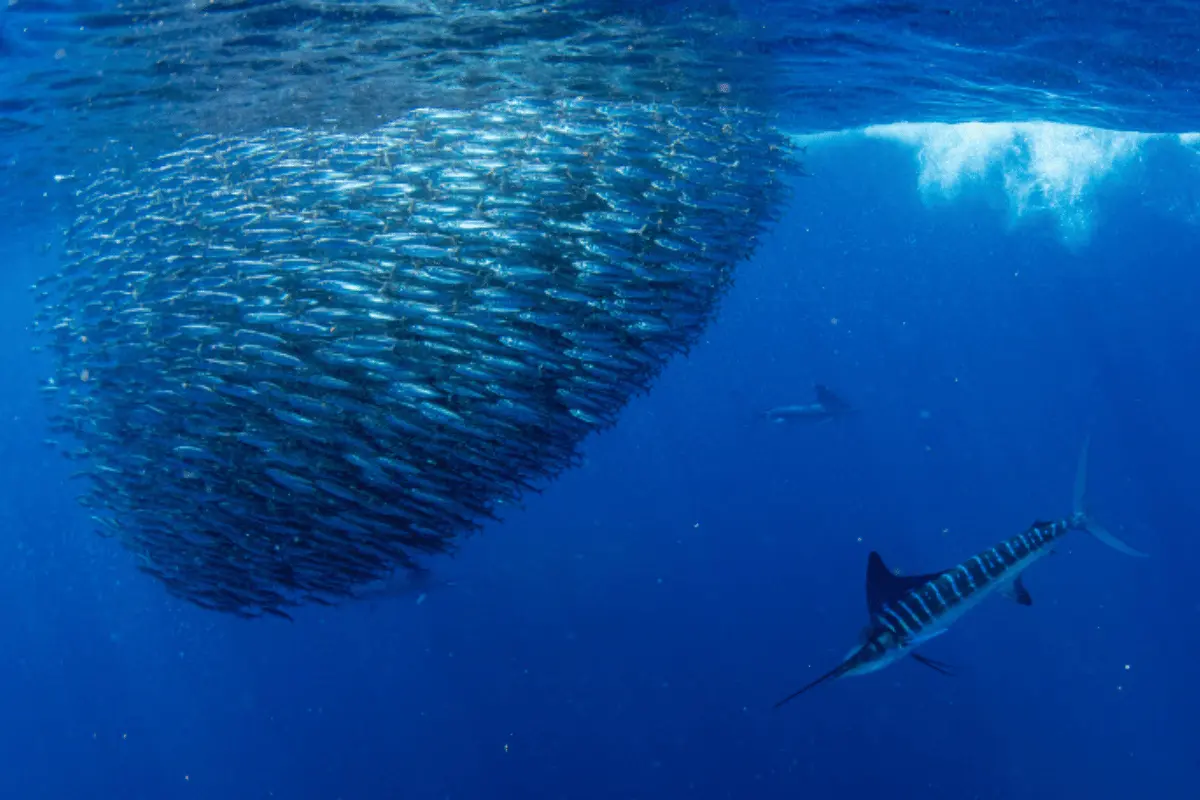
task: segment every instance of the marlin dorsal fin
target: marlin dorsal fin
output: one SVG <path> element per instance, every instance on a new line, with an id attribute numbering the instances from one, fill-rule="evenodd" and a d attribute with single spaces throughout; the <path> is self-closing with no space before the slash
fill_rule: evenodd
<path id="1" fill-rule="evenodd" d="M 830 412 L 842 411 L 850 408 L 849 403 L 822 384 L 814 384 L 814 391 L 818 403 Z"/>
<path id="2" fill-rule="evenodd" d="M 868 609 L 871 614 L 877 614 L 885 603 L 897 600 L 914 589 L 938 577 L 940 573 L 934 574 L 903 576 L 896 575 L 888 569 L 878 552 L 872 551 L 869 556 L 867 570 L 866 589 Z"/>

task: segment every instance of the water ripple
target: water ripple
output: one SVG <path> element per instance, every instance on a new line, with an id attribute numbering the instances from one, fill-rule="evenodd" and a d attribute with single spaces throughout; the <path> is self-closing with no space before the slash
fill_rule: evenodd
<path id="1" fill-rule="evenodd" d="M 0 18 L 0 134 L 10 154 L 0 172 L 54 165 L 59 171 L 112 137 L 131 147 L 158 137 L 204 131 L 250 131 L 270 125 L 312 125 L 344 129 L 365 128 L 420 104 L 473 106 L 517 93 L 656 98 L 710 102 L 719 84 L 727 102 L 757 102 L 768 96 L 788 128 L 802 133 L 898 121 L 1000 121 L 1041 119 L 1116 129 L 1164 132 L 1200 130 L 1200 4 L 1178 0 L 1067 0 L 1023 2 L 895 2 L 752 0 L 644 4 L 625 0 L 506 0 L 487 4 L 465 0 L 221 0 L 104 2 L 11 0 Z M 680 80 L 700 73 L 714 80 Z"/>

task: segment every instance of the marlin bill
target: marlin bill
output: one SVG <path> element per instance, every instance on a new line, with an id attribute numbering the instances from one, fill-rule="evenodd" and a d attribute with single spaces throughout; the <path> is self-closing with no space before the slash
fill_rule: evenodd
<path id="1" fill-rule="evenodd" d="M 817 685 L 836 678 L 878 671 L 907 656 L 939 672 L 948 673 L 948 666 L 915 652 L 928 641 L 944 633 L 961 617 L 997 590 L 1025 606 L 1033 602 L 1022 581 L 1024 570 L 1053 551 L 1054 545 L 1071 531 L 1084 531 L 1123 554 L 1142 558 L 1147 555 L 1126 545 L 1086 515 L 1085 506 L 1088 443 L 1085 439 L 1076 474 L 1072 516 L 1050 522 L 1038 521 L 1021 533 L 975 555 L 948 570 L 924 575 L 898 576 L 889 571 L 879 554 L 872 551 L 868 560 L 866 591 L 870 619 L 860 642 L 838 666 L 774 704 L 778 708 Z"/>

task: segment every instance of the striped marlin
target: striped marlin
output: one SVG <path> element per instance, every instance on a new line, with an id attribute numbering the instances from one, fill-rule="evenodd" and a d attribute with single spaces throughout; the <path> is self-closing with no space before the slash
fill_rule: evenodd
<path id="1" fill-rule="evenodd" d="M 863 635 L 863 643 L 852 650 L 841 664 L 775 704 L 779 707 L 821 683 L 841 677 L 875 672 L 907 656 L 939 672 L 948 673 L 948 666 L 915 652 L 921 645 L 946 632 L 953 623 L 997 590 L 1026 606 L 1033 602 L 1022 581 L 1023 571 L 1053 551 L 1053 545 L 1070 531 L 1084 531 L 1123 554 L 1146 558 L 1146 554 L 1129 547 L 1085 514 L 1088 444 L 1086 439 L 1077 465 L 1072 516 L 1051 522 L 1037 521 L 1025 531 L 971 557 L 951 569 L 930 575 L 898 576 L 889 571 L 879 554 L 873 551 L 868 558 L 866 590 L 870 621 Z"/>

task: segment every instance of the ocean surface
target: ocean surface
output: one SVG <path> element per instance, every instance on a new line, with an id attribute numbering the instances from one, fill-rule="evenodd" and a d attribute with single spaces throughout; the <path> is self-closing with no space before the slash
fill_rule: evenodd
<path id="1" fill-rule="evenodd" d="M 0 14 L 0 368 L 0 687 L 0 798 L 529 800 L 921 797 L 930 800 L 1193 797 L 1200 774 L 1200 688 L 1192 676 L 1200 648 L 1196 474 L 1200 456 L 1200 271 L 1200 6 L 1186 2 L 769 2 L 661 4 L 639 21 L 647 41 L 695 42 L 696 50 L 657 52 L 657 66 L 749 59 L 741 101 L 770 111 L 804 163 L 789 196 L 697 342 L 622 410 L 616 426 L 585 438 L 580 462 L 436 562 L 427 586 L 393 585 L 362 601 L 249 620 L 198 608 L 170 595 L 76 504 L 78 465 L 47 448 L 47 409 L 37 389 L 53 367 L 30 330 L 39 305 L 28 285 L 60 269 L 78 187 L 108 159 L 146 160 L 201 132 L 236 136 L 276 125 L 359 131 L 416 105 L 438 105 L 439 74 L 468 56 L 489 60 L 488 16 L 400 56 L 391 35 L 436 3 L 126 3 L 11 0 Z M 921 651 L 955 668 L 948 678 L 907 659 L 877 673 L 830 682 L 776 711 L 771 704 L 840 662 L 867 622 L 864 575 L 871 550 L 903 574 L 941 571 L 1041 520 L 1070 515 L 1076 455 L 1091 435 L 1090 513 L 1151 558 L 1129 559 L 1078 533 L 1025 575 L 1032 607 L 993 597 Z M 772 424 L 760 415 L 773 406 L 810 403 L 815 382 L 836 390 L 858 413 L 821 424 Z M 561 41 L 523 17 L 511 47 Z M 396 62 L 440 65 L 399 86 Z M 594 2 L 593 12 L 636 15 L 633 4 Z M 480 79 L 487 92 L 503 97 L 510 83 Z"/>

